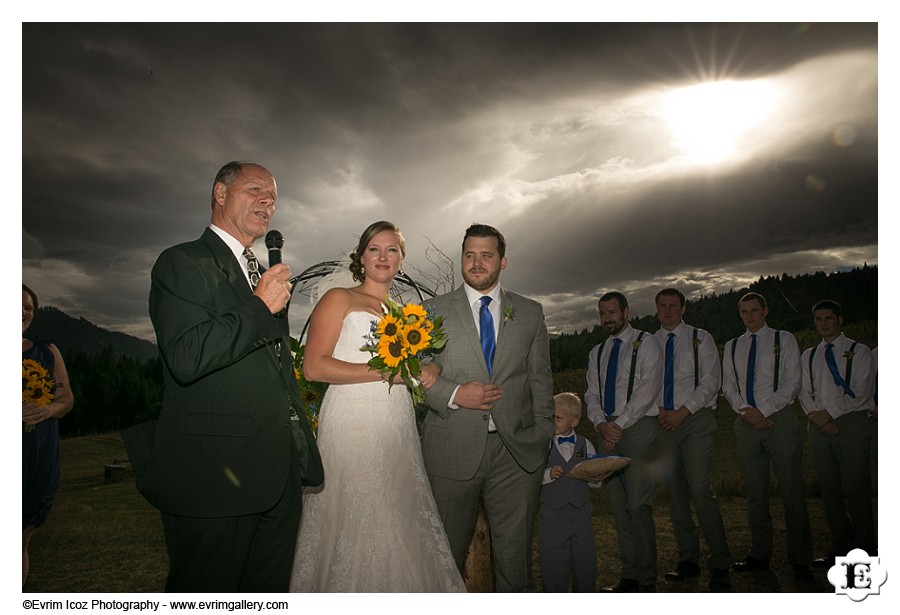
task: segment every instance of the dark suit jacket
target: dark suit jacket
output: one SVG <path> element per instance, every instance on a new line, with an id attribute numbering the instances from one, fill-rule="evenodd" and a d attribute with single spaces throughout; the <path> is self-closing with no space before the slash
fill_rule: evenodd
<path id="1" fill-rule="evenodd" d="M 275 318 L 261 300 L 254 296 L 232 252 L 214 232 L 208 228 L 198 240 L 172 247 L 161 254 L 152 270 L 150 313 L 164 365 L 164 399 L 152 449 L 137 480 L 140 492 L 162 512 L 193 517 L 223 517 L 257 513 L 272 507 L 281 497 L 293 463 L 298 472 L 321 473 L 321 461 L 304 415 L 300 418 L 308 436 L 299 446 L 293 440 L 290 420 L 291 406 L 299 407 L 299 391 L 291 368 L 287 318 Z M 281 340 L 280 357 L 275 346 Z M 293 488 L 301 489 L 298 479 Z"/>

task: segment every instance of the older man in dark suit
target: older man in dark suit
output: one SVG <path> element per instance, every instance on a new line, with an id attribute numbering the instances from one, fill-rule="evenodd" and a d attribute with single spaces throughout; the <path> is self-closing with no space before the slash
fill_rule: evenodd
<path id="1" fill-rule="evenodd" d="M 462 273 L 465 284 L 452 292 L 432 300 L 435 313 L 443 316 L 449 343 L 434 361 L 441 366 L 440 376 L 426 393 L 430 409 L 423 426 L 423 456 L 434 495 L 458 567 L 462 570 L 476 518 L 479 500 L 483 499 L 490 530 L 497 591 L 527 591 L 533 589 L 531 558 L 533 529 L 548 448 L 553 432 L 553 381 L 550 369 L 548 336 L 541 304 L 500 288 L 499 274 L 507 265 L 504 236 L 494 227 L 475 223 L 466 232 L 462 248 Z"/>
<path id="2" fill-rule="evenodd" d="M 150 312 L 164 364 L 165 396 L 152 450 L 138 476 L 138 486 L 147 499 L 161 511 L 170 563 L 167 591 L 239 592 L 287 592 L 301 508 L 301 484 L 321 482 L 321 462 L 304 415 L 299 412 L 299 393 L 291 367 L 287 320 L 281 312 L 290 298 L 290 269 L 280 263 L 263 272 L 250 248 L 267 231 L 277 196 L 276 181 L 268 170 L 257 164 L 232 162 L 220 169 L 213 186 L 211 224 L 199 239 L 164 250 L 153 269 L 150 296 Z"/>

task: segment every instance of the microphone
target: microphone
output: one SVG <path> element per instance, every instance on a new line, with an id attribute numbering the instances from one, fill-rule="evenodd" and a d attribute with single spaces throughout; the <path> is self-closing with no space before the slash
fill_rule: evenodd
<path id="1" fill-rule="evenodd" d="M 282 249 L 284 242 L 281 232 L 275 229 L 268 231 L 265 237 L 265 242 L 268 252 L 268 264 L 269 268 L 282 262 Z"/>
<path id="2" fill-rule="evenodd" d="M 282 249 L 284 242 L 283 236 L 279 230 L 272 229 L 265 235 L 265 242 L 268 252 L 268 263 L 269 269 L 275 265 L 282 263 Z M 287 304 L 284 308 L 274 315 L 278 318 L 284 318 L 287 310 Z M 290 290 L 293 291 L 293 285 Z"/>

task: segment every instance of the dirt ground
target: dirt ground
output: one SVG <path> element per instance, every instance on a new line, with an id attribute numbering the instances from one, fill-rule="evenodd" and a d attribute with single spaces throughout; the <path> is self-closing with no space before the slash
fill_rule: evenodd
<path id="1" fill-rule="evenodd" d="M 63 441 L 63 473 L 61 487 L 47 523 L 36 532 L 31 545 L 31 573 L 25 592 L 162 592 L 165 583 L 167 560 L 159 515 L 137 492 L 130 474 L 120 482 L 105 482 L 102 463 L 124 458 L 120 438 L 113 436 L 94 436 Z M 813 570 L 814 582 L 796 583 L 786 557 L 785 532 L 780 500 L 773 493 L 770 502 L 775 531 L 775 543 L 770 572 L 732 574 L 732 592 L 796 592 L 833 593 L 834 589 L 826 579 L 827 570 Z M 663 575 L 677 566 L 677 553 L 662 489 L 654 507 L 658 550 L 658 592 L 699 593 L 708 592 L 708 572 L 701 561 L 701 576 L 677 583 L 666 582 Z M 591 494 L 594 509 L 593 522 L 598 555 L 598 588 L 618 583 L 620 566 L 613 520 L 603 489 Z M 720 502 L 732 557 L 740 560 L 749 549 L 750 539 L 746 521 L 746 501 L 739 495 L 724 495 Z M 814 558 L 828 551 L 830 537 L 820 498 L 813 493 L 807 499 L 814 544 Z M 541 588 L 537 536 L 534 542 L 534 570 L 538 592 Z M 701 557 L 706 558 L 706 543 L 701 539 Z M 733 492 L 726 482 L 718 492 Z"/>

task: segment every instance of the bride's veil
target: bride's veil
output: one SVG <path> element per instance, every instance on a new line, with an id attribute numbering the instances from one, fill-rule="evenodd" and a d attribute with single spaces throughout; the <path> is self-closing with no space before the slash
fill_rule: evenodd
<path id="1" fill-rule="evenodd" d="M 333 288 L 349 288 L 357 286 L 359 284 L 353 277 L 353 275 L 349 268 L 351 261 L 349 255 L 344 254 L 331 273 L 322 277 L 318 283 L 311 289 L 310 296 L 310 303 L 315 304 L 329 290 Z"/>

